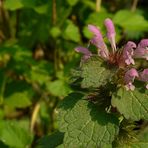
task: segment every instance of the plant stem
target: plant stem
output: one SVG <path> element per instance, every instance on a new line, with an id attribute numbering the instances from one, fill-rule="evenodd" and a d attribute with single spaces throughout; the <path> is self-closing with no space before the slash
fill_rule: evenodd
<path id="1" fill-rule="evenodd" d="M 0 94 L 0 105 L 4 104 L 3 103 L 3 98 L 6 84 L 7 77 L 5 76 L 4 76 L 1 87 Z"/>
<path id="2" fill-rule="evenodd" d="M 138 2 L 138 0 L 133 0 L 132 7 L 131 6 L 131 11 L 134 12 L 136 10 Z"/>
<path id="3" fill-rule="evenodd" d="M 56 23 L 57 16 L 56 11 L 56 0 L 53 0 L 52 9 L 52 20 L 54 26 Z"/>
<path id="4" fill-rule="evenodd" d="M 102 0 L 96 0 L 96 11 L 99 12 L 100 12 L 101 8 L 101 4 Z"/>
<path id="5" fill-rule="evenodd" d="M 11 37 L 10 30 L 10 28 L 9 15 L 8 11 L 5 10 L 3 6 L 3 0 L 0 0 L 0 23 L 2 27 L 2 30 L 4 37 L 9 38 Z"/>
<path id="6" fill-rule="evenodd" d="M 38 114 L 40 109 L 40 102 L 38 102 L 35 106 L 31 117 L 31 121 L 30 128 L 31 132 L 33 132 L 34 127 L 37 117 Z"/>

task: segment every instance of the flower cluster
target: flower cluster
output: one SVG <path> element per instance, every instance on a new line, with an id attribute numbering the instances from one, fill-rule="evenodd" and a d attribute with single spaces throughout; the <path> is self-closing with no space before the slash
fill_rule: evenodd
<path id="1" fill-rule="evenodd" d="M 125 69 L 125 72 L 123 80 L 127 90 L 134 90 L 135 88 L 135 86 L 133 84 L 134 80 L 137 79 L 146 83 L 147 84 L 146 87 L 148 90 L 148 68 L 144 69 L 142 70 L 144 71 L 139 72 L 134 68 L 130 65 L 134 65 L 135 63 L 135 59 L 140 58 L 147 60 L 148 60 L 148 39 L 142 39 L 138 45 L 131 41 L 129 41 L 123 46 L 122 50 L 117 49 L 115 39 L 116 34 L 114 25 L 111 19 L 107 18 L 106 20 L 105 18 L 104 24 L 106 28 L 107 32 L 106 36 L 111 45 L 111 49 L 110 51 L 104 41 L 103 37 L 100 30 L 96 26 L 92 25 L 88 25 L 88 28 L 91 33 L 92 31 L 93 36 L 91 40 L 90 38 L 90 43 L 95 46 L 97 47 L 99 56 L 110 64 L 112 64 L 124 69 Z M 90 49 L 83 47 L 78 47 L 74 50 L 83 54 L 82 60 L 84 61 L 88 59 L 93 55 L 91 51 L 88 50 Z"/>

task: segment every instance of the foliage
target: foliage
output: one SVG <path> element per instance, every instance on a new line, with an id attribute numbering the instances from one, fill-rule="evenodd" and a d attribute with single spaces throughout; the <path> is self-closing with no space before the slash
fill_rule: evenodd
<path id="1" fill-rule="evenodd" d="M 133 147 L 147 147 L 147 103 L 147 91 L 142 90 L 141 84 L 137 84 L 138 88 L 132 92 L 128 92 L 112 83 L 116 69 L 109 66 L 101 59 L 95 56 L 88 60 L 85 64 L 81 64 L 79 68 L 71 70 L 79 63 L 80 57 L 72 50 L 79 44 L 87 44 L 89 39 L 92 35 L 87 29 L 87 24 L 93 24 L 99 26 L 104 35 L 105 31 L 102 21 L 109 16 L 114 22 L 116 26 L 118 44 L 125 42 L 129 39 L 139 41 L 141 37 L 146 37 L 148 24 L 146 1 L 139 1 L 137 7 L 134 7 L 133 3 L 126 0 L 112 1 L 105 0 L 99 5 L 94 0 L 34 0 L 36 1 L 27 0 L 0 0 L 0 147 L 26 148 L 27 147 L 40 147 L 44 148 L 49 147 L 86 147 L 87 145 L 91 147 L 122 147 L 122 145 Z M 143 62 L 139 61 L 139 67 L 148 64 Z M 69 86 L 69 79 L 72 81 Z M 60 101 L 60 106 L 56 106 Z M 94 47 L 91 47 L 94 53 Z M 130 98 L 127 103 L 128 96 Z M 117 109 L 120 113 L 116 112 Z"/>

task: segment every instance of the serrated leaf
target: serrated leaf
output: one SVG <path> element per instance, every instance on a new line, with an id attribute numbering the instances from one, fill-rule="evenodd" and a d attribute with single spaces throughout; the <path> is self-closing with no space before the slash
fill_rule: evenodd
<path id="1" fill-rule="evenodd" d="M 20 148 L 24 148 L 30 145 L 32 141 L 31 133 L 30 133 L 24 129 L 20 127 L 17 123 L 16 121 L 14 125 L 13 121 L 12 123 L 10 122 L 4 121 L 0 123 L 0 140 L 5 144 L 11 147 Z"/>
<path id="2" fill-rule="evenodd" d="M 65 132 L 64 140 L 63 143 L 64 147 L 111 147 L 113 141 L 118 132 L 118 120 L 112 115 L 100 110 L 93 104 L 87 101 L 82 99 L 82 95 L 80 94 L 74 94 L 74 93 L 69 96 L 65 98 L 60 106 L 59 110 L 58 121 L 59 125 L 59 129 L 61 132 Z"/>
<path id="3" fill-rule="evenodd" d="M 113 106 L 117 108 L 120 113 L 124 115 L 126 119 L 130 119 L 136 121 L 142 119 L 148 119 L 148 90 L 142 91 L 137 88 L 133 91 L 128 91 L 124 88 L 120 88 L 112 97 L 112 101 L 111 102 Z"/>
<path id="4" fill-rule="evenodd" d="M 54 148 L 61 144 L 62 144 L 64 135 L 65 134 L 58 131 L 56 132 L 51 135 L 49 135 L 44 137 L 39 140 L 39 146 L 36 147 L 39 148 L 50 148 L 48 147 L 53 148 Z"/>
<path id="5" fill-rule="evenodd" d="M 96 87 L 100 87 L 102 85 L 106 84 L 108 79 L 110 79 L 112 75 L 110 70 L 108 69 L 107 68 L 103 62 L 99 57 L 92 57 L 86 61 L 82 66 L 81 70 L 82 70 L 81 76 L 83 79 L 81 84 L 83 88 L 87 88 L 91 87 L 95 88 Z"/>

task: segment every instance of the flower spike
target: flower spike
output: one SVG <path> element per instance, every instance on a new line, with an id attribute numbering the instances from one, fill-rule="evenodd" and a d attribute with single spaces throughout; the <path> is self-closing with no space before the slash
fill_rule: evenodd
<path id="1" fill-rule="evenodd" d="M 107 32 L 107 37 L 109 41 L 111 44 L 111 46 L 113 50 L 114 53 L 116 50 L 115 36 L 116 34 L 115 30 L 114 25 L 111 19 L 107 18 L 106 20 L 105 18 L 104 25 L 106 26 Z"/>
<path id="2" fill-rule="evenodd" d="M 90 40 L 91 44 L 95 45 L 99 50 L 98 49 L 98 54 L 103 58 L 107 60 L 109 58 L 109 54 L 106 44 L 104 42 L 102 35 L 100 31 L 96 26 L 92 25 L 88 25 L 88 28 L 93 34 L 94 35 L 92 39 Z"/>

